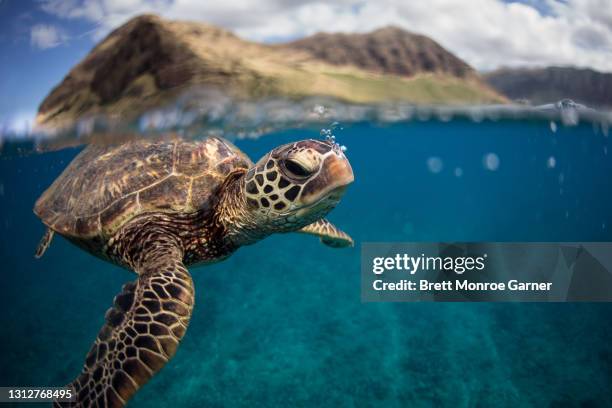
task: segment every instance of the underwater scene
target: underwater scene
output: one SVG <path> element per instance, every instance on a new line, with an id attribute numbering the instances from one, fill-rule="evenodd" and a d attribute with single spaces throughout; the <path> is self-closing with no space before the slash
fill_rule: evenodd
<path id="1" fill-rule="evenodd" d="M 612 304 L 602 303 L 361 303 L 360 247 L 363 242 L 452 241 L 612 241 L 612 196 L 608 130 L 596 122 L 584 121 L 566 126 L 559 121 L 524 118 L 474 121 L 459 117 L 445 120 L 431 119 L 383 123 L 365 120 L 336 124 L 332 131 L 351 164 L 355 179 L 328 219 L 355 239 L 354 248 L 333 248 L 322 245 L 316 237 L 295 233 L 275 234 L 253 245 L 244 246 L 224 262 L 190 268 L 195 288 L 195 306 L 189 327 L 174 358 L 130 400 L 129 407 L 203 406 L 214 407 L 273 407 L 304 406 L 335 407 L 612 407 Z M 0 257 L 2 274 L 0 384 L 8 386 L 61 386 L 73 380 L 104 321 L 104 315 L 124 283 L 135 280 L 135 274 L 90 255 L 57 235 L 42 259 L 33 256 L 45 227 L 32 211 L 35 202 L 83 147 L 36 153 L 26 142 L 7 142 L 0 153 Z M 255 138 L 232 138 L 232 142 L 255 162 L 276 146 L 300 140 L 330 136 L 314 126 L 266 131 Z"/>

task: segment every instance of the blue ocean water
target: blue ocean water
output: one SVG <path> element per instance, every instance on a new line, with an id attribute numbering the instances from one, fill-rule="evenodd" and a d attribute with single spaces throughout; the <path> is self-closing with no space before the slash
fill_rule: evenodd
<path id="1" fill-rule="evenodd" d="M 612 241 L 612 158 L 607 153 L 609 139 L 591 124 L 553 129 L 546 121 L 506 121 L 474 123 L 464 119 L 447 122 L 429 121 L 380 126 L 368 123 L 353 124 L 335 132 L 339 142 L 345 145 L 357 179 L 329 218 L 355 238 L 356 248 L 337 250 L 320 245 L 316 239 L 298 234 L 273 236 L 253 246 L 243 248 L 223 263 L 191 269 L 196 287 L 196 306 L 190 327 L 174 359 L 133 398 L 131 407 L 198 406 L 225 407 L 403 407 L 408 406 L 495 407 L 595 407 L 612 406 L 612 304 L 422 304 L 360 303 L 359 245 L 369 241 Z M 76 155 L 78 148 L 43 154 L 0 153 L 0 271 L 2 279 L 0 385 L 63 385 L 77 376 L 89 348 L 103 322 L 103 316 L 122 284 L 135 278 L 131 273 L 92 257 L 59 237 L 40 261 L 32 257 L 44 227 L 30 211 L 37 197 Z M 256 140 L 239 140 L 235 143 L 254 159 L 283 142 L 319 136 L 313 130 L 290 130 L 263 136 Z"/>

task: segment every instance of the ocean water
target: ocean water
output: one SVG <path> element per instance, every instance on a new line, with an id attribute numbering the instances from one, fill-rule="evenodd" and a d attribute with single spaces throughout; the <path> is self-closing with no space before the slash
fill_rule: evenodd
<path id="1" fill-rule="evenodd" d="M 431 407 L 612 407 L 612 305 L 608 304 L 384 303 L 363 304 L 360 299 L 359 246 L 364 241 L 612 241 L 612 158 L 608 153 L 609 140 L 599 128 L 588 123 L 567 127 L 540 120 L 459 121 L 417 121 L 381 126 L 361 121 L 336 130 L 338 142 L 345 145 L 357 180 L 328 218 L 355 238 L 355 249 L 330 249 L 316 239 L 298 234 L 272 236 L 253 246 L 243 248 L 223 263 L 191 269 L 196 287 L 196 307 L 188 331 L 174 359 L 135 395 L 130 407 L 200 406 L 219 407 Z M 80 371 L 84 357 L 102 324 L 104 314 L 123 283 L 135 279 L 131 273 L 92 257 L 58 236 L 41 261 L 32 256 L 44 229 L 31 210 L 35 200 L 79 151 L 75 148 L 41 154 L 21 155 L 6 146 L 0 157 L 0 271 L 3 289 L 0 298 L 0 386 L 57 386 L 69 383 Z M 302 129 L 272 133 L 253 140 L 239 140 L 235 143 L 254 160 L 281 143 L 318 136 L 317 131 Z"/>

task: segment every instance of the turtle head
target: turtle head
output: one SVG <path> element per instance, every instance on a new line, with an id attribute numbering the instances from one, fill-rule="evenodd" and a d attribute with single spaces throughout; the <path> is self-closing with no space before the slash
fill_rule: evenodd
<path id="1" fill-rule="evenodd" d="M 285 232 L 299 229 L 323 217 L 334 208 L 344 194 L 346 188 L 354 179 L 351 165 L 340 147 L 334 143 L 316 140 L 305 140 L 277 147 L 259 160 L 256 165 L 247 172 L 244 181 L 244 193 L 249 211 L 257 220 L 258 225 L 270 226 L 273 231 Z"/>

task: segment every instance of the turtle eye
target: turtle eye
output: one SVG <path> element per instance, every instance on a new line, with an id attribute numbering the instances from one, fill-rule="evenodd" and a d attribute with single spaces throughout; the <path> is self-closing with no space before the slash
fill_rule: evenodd
<path id="1" fill-rule="evenodd" d="M 290 176 L 293 176 L 297 178 L 304 178 L 309 176 L 313 173 L 297 161 L 290 159 L 285 159 L 283 162 L 283 167 L 286 169 Z"/>

